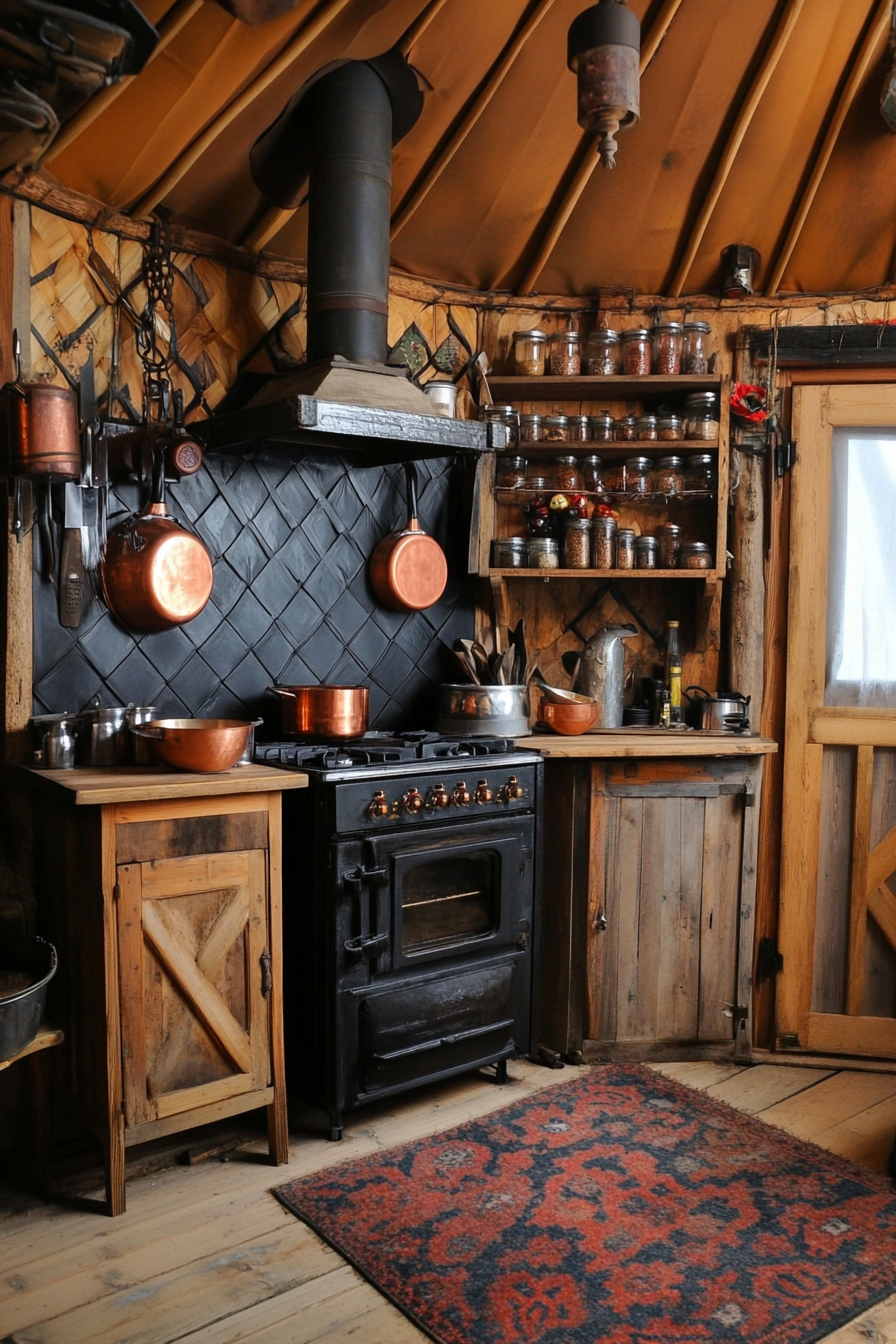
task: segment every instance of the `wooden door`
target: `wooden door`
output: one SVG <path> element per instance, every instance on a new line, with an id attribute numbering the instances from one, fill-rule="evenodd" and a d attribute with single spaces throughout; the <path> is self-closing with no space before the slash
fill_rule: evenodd
<path id="1" fill-rule="evenodd" d="M 267 1087 L 271 1081 L 269 1008 L 270 972 L 264 850 L 252 850 L 119 865 L 117 869 L 121 1015 L 125 1116 L 129 1128 Z"/>
<path id="2" fill-rule="evenodd" d="M 779 946 L 784 961 L 775 997 L 779 1048 L 896 1058 L 896 709 L 839 705 L 834 672 L 826 666 L 830 587 L 832 622 L 839 603 L 858 602 L 862 576 L 847 590 L 837 569 L 836 586 L 829 578 L 829 556 L 859 554 L 858 524 L 864 515 L 850 512 L 847 526 L 843 490 L 831 490 L 835 455 L 850 452 L 849 470 L 858 476 L 864 468 L 854 455 L 871 451 L 868 429 L 878 429 L 878 439 L 891 441 L 896 466 L 896 386 L 869 384 L 795 387 L 793 431 L 798 450 L 793 469 Z M 882 538 L 893 532 L 896 490 L 878 492 Z M 892 631 L 882 657 L 893 660 L 891 681 L 896 684 L 896 631 Z"/>

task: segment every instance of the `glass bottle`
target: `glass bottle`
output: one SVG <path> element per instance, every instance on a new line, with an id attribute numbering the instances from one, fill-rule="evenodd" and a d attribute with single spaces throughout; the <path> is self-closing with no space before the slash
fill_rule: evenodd
<path id="1" fill-rule="evenodd" d="M 635 537 L 634 530 L 629 528 L 617 528 L 616 537 L 616 568 L 629 570 L 635 568 L 635 551 L 634 547 Z"/>
<path id="2" fill-rule="evenodd" d="M 556 332 L 551 336 L 549 346 L 549 361 L 551 376 L 576 376 L 580 374 L 581 364 L 580 337 L 577 331 Z"/>
<path id="3" fill-rule="evenodd" d="M 682 341 L 683 331 L 680 322 L 656 323 L 651 331 L 653 348 L 652 370 L 655 375 L 674 376 L 681 372 Z"/>
<path id="4" fill-rule="evenodd" d="M 513 347 L 515 372 L 517 376 L 542 376 L 545 371 L 545 357 L 547 338 L 546 332 L 535 330 L 516 331 L 513 336 Z"/>
<path id="5" fill-rule="evenodd" d="M 619 335 L 615 330 L 604 328 L 597 328 L 589 333 L 587 340 L 587 373 L 592 376 L 615 376 L 620 372 L 621 355 Z"/>
<path id="6" fill-rule="evenodd" d="M 498 459 L 497 486 L 503 489 L 520 489 L 525 488 L 527 480 L 527 461 L 518 455 Z"/>
<path id="7" fill-rule="evenodd" d="M 651 341 L 649 329 L 641 328 L 637 328 L 623 331 L 621 335 L 623 354 L 623 371 L 626 376 L 648 376 L 651 371 Z"/>
<path id="8" fill-rule="evenodd" d="M 590 415 L 590 437 L 593 442 L 610 442 L 614 440 L 615 424 L 614 418 L 609 412 L 603 411 Z"/>
<path id="9" fill-rule="evenodd" d="M 520 415 L 520 442 L 541 442 L 543 437 L 543 416 L 538 413 L 526 413 Z"/>
<path id="10" fill-rule="evenodd" d="M 552 479 L 552 486 L 554 490 L 565 492 L 580 492 L 583 488 L 582 478 L 575 456 L 561 456 L 556 459 Z"/>
<path id="11" fill-rule="evenodd" d="M 681 677 L 682 671 L 678 621 L 666 621 L 665 685 L 669 693 L 670 723 L 675 724 L 682 722 L 681 697 Z"/>
<path id="12" fill-rule="evenodd" d="M 602 461 L 599 455 L 593 454 L 583 458 L 581 462 L 582 482 L 582 488 L 586 491 L 592 493 L 603 493 L 602 476 Z"/>
<path id="13" fill-rule="evenodd" d="M 564 564 L 566 568 L 577 569 L 589 569 L 591 562 L 591 519 L 578 517 L 568 517 L 564 533 Z"/>
<path id="14" fill-rule="evenodd" d="M 709 361 L 708 338 L 711 333 L 710 323 L 699 321 L 685 323 L 683 329 L 683 343 L 681 363 L 681 373 L 686 374 L 707 374 Z"/>

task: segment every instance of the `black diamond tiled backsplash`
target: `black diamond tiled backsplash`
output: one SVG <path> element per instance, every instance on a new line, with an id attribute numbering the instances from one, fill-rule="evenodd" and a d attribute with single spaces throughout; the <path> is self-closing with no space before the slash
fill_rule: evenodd
<path id="1" fill-rule="evenodd" d="M 367 580 L 367 561 L 378 540 L 405 521 L 404 476 L 400 467 L 360 467 L 335 457 L 310 457 L 296 463 L 275 455 L 239 459 L 209 456 L 200 472 L 168 488 L 174 513 L 206 540 L 215 560 L 214 590 L 208 606 L 192 623 L 162 633 L 141 635 L 122 629 L 100 601 L 92 600 L 77 631 L 67 631 L 58 624 L 56 590 L 34 573 L 34 713 L 80 710 L 98 693 L 102 704 L 154 704 L 168 716 L 263 717 L 272 736 L 278 732 L 280 703 L 264 689 L 270 684 L 368 684 L 371 694 L 371 728 L 431 728 L 437 712 L 439 684 L 455 680 L 451 646 L 458 636 L 473 636 L 474 589 L 466 574 L 465 510 L 462 465 L 450 459 L 418 463 L 420 524 L 440 541 L 448 556 L 450 580 L 440 603 L 425 612 L 402 614 L 378 607 Z M 123 486 L 109 497 L 110 526 L 142 503 L 137 486 Z"/>

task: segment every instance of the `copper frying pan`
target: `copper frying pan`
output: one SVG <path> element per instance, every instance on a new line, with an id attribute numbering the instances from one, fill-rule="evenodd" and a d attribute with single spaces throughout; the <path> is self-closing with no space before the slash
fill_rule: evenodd
<path id="1" fill-rule="evenodd" d="M 399 611 L 423 610 L 435 604 L 444 592 L 448 575 L 446 558 L 439 544 L 421 529 L 417 517 L 417 477 L 414 462 L 406 462 L 405 467 L 409 519 L 405 529 L 391 533 L 380 541 L 370 557 L 369 570 L 371 585 L 378 600 L 385 607 Z"/>

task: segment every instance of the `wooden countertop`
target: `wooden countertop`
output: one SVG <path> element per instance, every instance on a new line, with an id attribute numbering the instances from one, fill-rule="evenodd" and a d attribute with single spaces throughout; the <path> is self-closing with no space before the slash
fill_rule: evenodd
<path id="1" fill-rule="evenodd" d="M 69 770 L 41 770 L 21 767 L 24 775 L 34 787 L 65 795 L 74 805 L 96 805 L 207 796 L 235 795 L 290 790 L 308 786 L 308 775 L 299 771 L 283 770 L 261 765 L 245 765 L 214 773 L 196 773 L 176 771 L 163 767 L 76 768 Z"/>
<path id="2" fill-rule="evenodd" d="M 721 732 L 692 731 L 688 732 L 668 731 L 646 728 L 642 729 L 608 729 L 576 736 L 556 734 L 537 734 L 516 740 L 516 746 L 537 749 L 545 758 L 694 757 L 737 757 L 763 755 L 777 752 L 778 744 L 772 740 L 756 736 L 743 736 Z"/>

